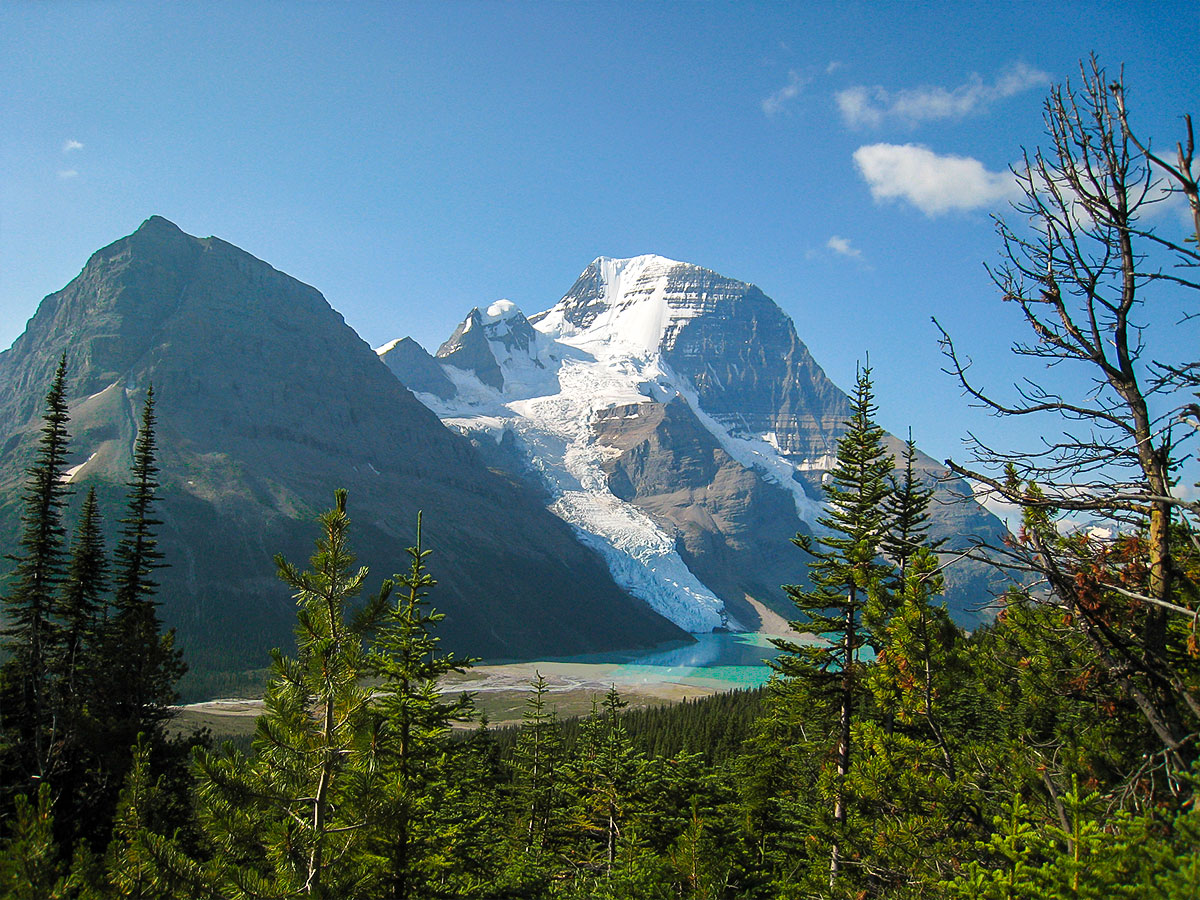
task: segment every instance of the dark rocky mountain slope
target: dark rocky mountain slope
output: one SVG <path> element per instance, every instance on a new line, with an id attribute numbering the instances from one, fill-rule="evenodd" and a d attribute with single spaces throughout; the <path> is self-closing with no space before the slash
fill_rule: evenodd
<path id="1" fill-rule="evenodd" d="M 289 644 L 295 604 L 274 574 L 273 553 L 301 563 L 312 553 L 315 515 L 330 505 L 334 488 L 348 488 L 355 550 L 375 583 L 404 566 L 403 548 L 412 542 L 417 511 L 423 509 L 437 607 L 448 614 L 440 632 L 447 646 L 461 653 L 507 658 L 651 645 L 684 634 L 617 588 L 600 558 L 578 542 L 568 525 L 545 510 L 541 497 L 520 481 L 487 468 L 466 440 L 446 429 L 398 380 L 318 292 L 220 239 L 189 237 L 167 220 L 154 216 L 131 235 L 95 253 L 72 283 L 44 300 L 23 334 L 0 359 L 0 550 L 13 550 L 24 470 L 36 441 L 41 405 L 59 355 L 67 352 L 76 487 L 98 484 L 111 528 L 118 517 L 141 398 L 152 381 L 157 399 L 161 476 L 160 543 L 170 567 L 159 572 L 163 617 L 177 627 L 192 660 L 211 668 L 261 664 L 269 647 Z"/>

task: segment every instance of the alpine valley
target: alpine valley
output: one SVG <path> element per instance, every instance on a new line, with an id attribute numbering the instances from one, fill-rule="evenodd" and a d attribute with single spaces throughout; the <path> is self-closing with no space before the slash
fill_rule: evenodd
<path id="1" fill-rule="evenodd" d="M 24 476 L 36 446 L 43 398 L 60 357 L 66 352 L 71 421 L 73 505 L 94 484 L 115 533 L 143 393 L 153 383 L 158 416 L 160 548 L 170 566 L 157 572 L 163 619 L 177 629 L 194 668 L 225 669 L 258 663 L 267 648 L 289 644 L 295 605 L 275 576 L 274 553 L 301 563 L 311 551 L 315 519 L 338 487 L 348 488 L 356 552 L 376 583 L 400 566 L 421 510 L 445 644 L 464 654 L 519 659 L 654 646 L 713 629 L 758 630 L 774 614 L 795 617 L 779 585 L 802 581 L 806 558 L 788 538 L 817 530 L 822 484 L 849 409 L 848 399 L 812 359 L 787 315 L 757 288 L 697 266 L 653 256 L 594 260 L 557 304 L 529 317 L 508 300 L 473 309 L 433 356 L 408 337 L 371 351 L 318 292 L 217 238 L 193 238 L 158 216 L 94 255 L 71 284 L 44 299 L 25 331 L 0 358 L 0 551 L 12 553 Z M 974 538 L 997 540 L 1004 526 L 975 502 L 966 482 L 942 479 L 931 511 L 933 536 L 945 538 L 947 560 Z M 960 624 L 978 624 L 1002 581 L 991 565 L 960 559 L 947 567 L 947 603 Z M 918 466 L 927 481 L 944 475 L 936 461 L 921 455 Z M 404 304 L 396 303 L 396 333 L 404 332 Z"/>

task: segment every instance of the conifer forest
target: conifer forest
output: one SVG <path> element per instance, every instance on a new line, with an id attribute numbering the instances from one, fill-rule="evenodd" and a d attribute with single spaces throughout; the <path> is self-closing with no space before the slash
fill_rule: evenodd
<path id="1" fill-rule="evenodd" d="M 1200 505 L 1184 487 L 1199 410 L 1200 362 L 1163 356 L 1139 337 L 1146 304 L 1166 293 L 1197 298 L 1200 216 L 1190 117 L 1169 154 L 1130 126 L 1122 83 L 1091 62 L 1046 100 L 1049 149 L 1025 156 L 1016 173 L 1024 193 L 1012 218 L 997 222 L 1003 261 L 991 269 L 1002 302 L 1023 316 L 1030 336 L 1013 361 L 1030 378 L 1014 401 L 974 382 L 965 338 L 941 332 L 947 370 L 969 399 L 1003 417 L 1039 417 L 1046 440 L 1034 447 L 975 446 L 948 467 L 1020 510 L 1003 545 L 974 549 L 1010 578 L 993 623 L 965 632 L 941 602 L 944 569 L 956 560 L 925 531 L 933 489 L 917 475 L 915 442 L 893 457 L 878 423 L 871 367 L 861 366 L 815 534 L 792 537 L 797 583 L 780 587 L 796 610 L 767 687 L 634 713 L 614 686 L 582 719 L 560 719 L 541 676 L 530 683 L 521 726 L 491 729 L 468 695 L 439 691 L 441 679 L 475 662 L 439 641 L 438 582 L 454 579 L 417 536 L 386 574 L 355 563 L 354 496 L 330 484 L 328 509 L 311 525 L 316 550 L 308 561 L 275 557 L 281 595 L 295 598 L 295 645 L 272 652 L 263 714 L 249 743 L 236 744 L 170 729 L 186 659 L 159 617 L 158 547 L 155 390 L 145 389 L 124 507 L 104 509 L 94 491 L 64 479 L 70 437 L 65 354 L 45 395 L 41 435 L 22 499 L 20 543 L 3 594 L 4 659 L 0 675 L 0 896 L 17 900 L 152 898 L 164 900 L 423 900 L 427 898 L 1006 898 L 1194 898 L 1200 896 Z M 1178 195 L 1189 210 L 1191 238 L 1176 243 L 1148 212 L 1159 197 Z M 116 545 L 106 547 L 104 519 L 118 522 Z M 1067 367 L 1084 377 L 1080 384 L 1052 381 Z"/>

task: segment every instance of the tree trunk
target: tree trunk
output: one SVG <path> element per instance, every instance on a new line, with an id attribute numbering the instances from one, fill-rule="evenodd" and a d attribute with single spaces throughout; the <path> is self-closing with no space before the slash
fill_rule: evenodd
<path id="1" fill-rule="evenodd" d="M 831 849 L 829 885 L 832 891 L 839 873 L 841 860 L 841 842 L 846 822 L 845 784 L 849 769 L 851 752 L 851 723 L 853 700 L 853 682 L 856 650 L 855 593 L 853 586 L 850 591 L 844 635 L 845 647 L 845 663 L 843 667 L 839 724 L 839 739 L 837 751 L 837 774 L 834 807 L 835 834 Z"/>

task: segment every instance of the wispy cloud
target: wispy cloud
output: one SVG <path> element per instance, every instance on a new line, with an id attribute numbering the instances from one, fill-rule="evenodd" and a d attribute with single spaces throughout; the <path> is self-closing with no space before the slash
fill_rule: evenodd
<path id="1" fill-rule="evenodd" d="M 829 239 L 826 244 L 829 249 L 840 255 L 856 259 L 861 259 L 862 255 L 862 251 L 852 246 L 850 240 L 837 235 L 832 235 Z"/>
<path id="2" fill-rule="evenodd" d="M 798 96 L 811 79 L 800 75 L 796 70 L 790 70 L 788 83 L 760 102 L 765 115 L 773 116 L 782 110 L 786 104 Z"/>
<path id="3" fill-rule="evenodd" d="M 73 139 L 67 139 L 62 146 L 62 152 L 66 154 L 83 149 L 85 144 Z"/>
<path id="4" fill-rule="evenodd" d="M 962 118 L 999 100 L 1048 83 L 1050 79 L 1047 74 L 1024 63 L 1019 62 L 1011 65 L 991 83 L 986 83 L 977 75 L 972 75 L 965 83 L 952 88 L 929 86 L 891 91 L 881 86 L 855 86 L 842 90 L 835 95 L 838 107 L 846 124 L 852 127 L 877 127 L 890 120 L 912 125 L 927 121 Z"/>
<path id="5" fill-rule="evenodd" d="M 1017 196 L 1020 189 L 1011 173 L 990 171 L 979 161 L 970 157 L 937 154 L 925 146 L 914 144 L 899 145 L 880 143 L 860 147 L 853 155 L 854 162 L 876 201 L 905 200 L 930 217 L 954 211 L 967 211 L 994 207 Z"/>
<path id="6" fill-rule="evenodd" d="M 58 170 L 58 177 L 63 180 L 75 178 L 79 175 L 78 171 L 74 169 Z"/>

